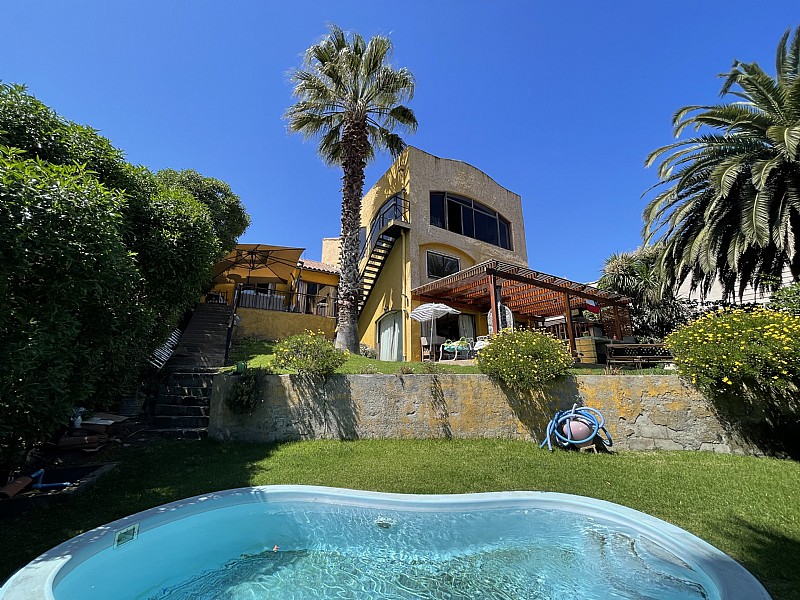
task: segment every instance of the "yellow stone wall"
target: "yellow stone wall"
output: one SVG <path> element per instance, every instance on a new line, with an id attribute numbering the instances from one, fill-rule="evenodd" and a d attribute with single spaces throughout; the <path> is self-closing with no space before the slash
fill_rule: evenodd
<path id="1" fill-rule="evenodd" d="M 236 311 L 241 320 L 235 331 L 236 336 L 242 338 L 254 338 L 268 340 L 279 340 L 306 331 L 322 331 L 328 338 L 333 339 L 335 327 L 335 319 L 316 315 L 246 308 L 240 308 Z"/>
<path id="2" fill-rule="evenodd" d="M 212 396 L 209 434 L 216 439 L 261 442 L 322 438 L 344 439 L 407 438 L 511 438 L 542 442 L 548 423 L 557 410 L 567 410 L 575 403 L 597 409 L 602 413 L 617 450 L 705 450 L 717 452 L 748 454 L 758 451 L 718 419 L 710 402 L 675 376 L 580 376 L 564 378 L 546 387 L 543 392 L 524 394 L 507 394 L 486 375 L 334 375 L 317 389 L 295 384 L 289 376 L 268 376 L 262 403 L 250 417 L 230 414 L 223 402 L 236 376 L 220 375 L 215 378 Z"/>

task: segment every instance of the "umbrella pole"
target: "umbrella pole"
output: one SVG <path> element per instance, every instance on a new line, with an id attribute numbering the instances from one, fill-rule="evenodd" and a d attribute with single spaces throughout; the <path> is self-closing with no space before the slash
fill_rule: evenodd
<path id="1" fill-rule="evenodd" d="M 436 332 L 436 319 L 432 317 L 431 322 L 431 334 L 430 347 L 432 358 L 432 362 L 436 362 L 435 348 Z"/>

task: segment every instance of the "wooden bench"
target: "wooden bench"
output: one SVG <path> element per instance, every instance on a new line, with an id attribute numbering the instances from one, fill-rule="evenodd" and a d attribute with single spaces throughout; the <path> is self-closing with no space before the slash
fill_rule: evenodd
<path id="1" fill-rule="evenodd" d="M 659 364 L 672 362 L 673 358 L 668 349 L 665 348 L 663 344 L 615 344 L 606 345 L 607 364 L 611 365 L 616 364 L 623 365 L 627 364 L 632 365 L 641 369 L 643 364 Z"/>

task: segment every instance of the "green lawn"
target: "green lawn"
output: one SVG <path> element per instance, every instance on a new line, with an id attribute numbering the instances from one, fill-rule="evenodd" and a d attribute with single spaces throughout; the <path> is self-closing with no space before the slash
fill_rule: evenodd
<path id="1" fill-rule="evenodd" d="M 351 355 L 346 363 L 335 372 L 346 374 L 375 373 L 389 374 L 406 373 L 430 373 L 431 363 L 383 361 L 373 359 L 369 359 L 362 356 Z M 273 368 L 276 373 L 290 373 L 272 367 L 272 359 L 276 342 L 251 339 L 244 339 L 236 342 L 232 345 L 228 362 L 231 366 L 240 361 L 247 362 L 249 367 L 268 367 Z M 476 366 L 453 364 L 444 361 L 436 363 L 437 372 L 463 374 L 476 373 L 480 372 Z M 570 372 L 574 374 L 581 374 L 592 375 L 609 373 L 603 365 L 577 365 Z M 624 370 L 616 369 L 613 373 L 638 375 L 657 374 L 670 374 L 675 372 L 657 368 L 650 368 L 640 369 L 633 368 Z"/>
<path id="2" fill-rule="evenodd" d="M 695 452 L 622 453 L 611 455 L 592 455 L 559 451 L 552 453 L 525 442 L 496 440 L 317 442 L 270 445 L 220 444 L 212 442 L 156 442 L 142 449 L 118 449 L 121 465 L 87 492 L 67 505 L 49 507 L 2 523 L 5 552 L 0 553 L 0 580 L 53 545 L 81 532 L 123 516 L 173 500 L 220 489 L 263 484 L 310 484 L 405 493 L 457 493 L 508 490 L 548 490 L 584 495 L 615 502 L 649 513 L 689 530 L 739 560 L 765 584 L 775 600 L 800 599 L 800 572 L 796 562 L 800 552 L 800 465 L 796 462 Z"/>

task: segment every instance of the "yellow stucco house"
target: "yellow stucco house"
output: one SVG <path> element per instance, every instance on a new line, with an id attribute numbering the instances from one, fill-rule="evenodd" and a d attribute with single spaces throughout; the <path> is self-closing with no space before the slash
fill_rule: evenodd
<path id="1" fill-rule="evenodd" d="M 476 338 L 490 333 L 488 322 L 546 328 L 569 344 L 574 352 L 582 336 L 607 336 L 621 339 L 630 332 L 629 299 L 585 285 L 529 269 L 521 197 L 498 184 L 491 177 L 465 162 L 440 158 L 409 146 L 361 200 L 361 258 L 362 294 L 359 319 L 360 342 L 376 350 L 380 360 L 421 361 L 424 337 L 429 347 L 447 339 Z M 339 245 L 339 238 L 324 238 L 320 263 L 299 258 L 303 249 L 240 245 L 227 261 L 237 265 L 233 272 L 222 263 L 218 269 L 227 283 L 239 276 L 235 289 L 215 288 L 229 300 L 236 295 L 236 309 L 242 317 L 242 335 L 277 338 L 307 329 L 322 330 L 333 336 Z M 413 309 L 425 302 L 441 302 L 461 312 L 437 319 L 435 340 L 425 325 L 411 318 Z M 280 260 L 278 279 L 263 278 L 254 287 L 254 264 Z M 593 321 L 582 317 L 590 306 L 599 314 Z"/>
<path id="2" fill-rule="evenodd" d="M 412 299 L 412 289 L 491 259 L 522 266 L 528 265 L 521 197 L 504 188 L 478 169 L 461 161 L 440 158 L 410 146 L 363 197 L 361 215 L 363 253 L 360 265 L 364 288 L 359 324 L 361 342 L 376 349 L 380 358 L 387 360 L 420 360 L 420 324 L 409 317 L 410 313 L 420 302 Z M 488 333 L 485 315 L 478 311 L 462 310 L 462 314 L 438 319 L 437 334 L 445 338 L 474 337 Z M 324 240 L 323 245 L 323 262 L 331 261 L 336 251 L 336 241 Z"/>
<path id="3" fill-rule="evenodd" d="M 442 317 L 436 323 L 438 341 L 488 335 L 490 322 L 544 328 L 569 343 L 573 351 L 586 337 L 605 336 L 621 339 L 631 333 L 629 311 L 630 299 L 586 285 L 529 269 L 521 198 L 478 169 L 462 161 L 440 158 L 410 146 L 362 199 L 361 219 L 363 292 L 359 322 L 360 342 L 375 348 L 381 360 L 421 360 L 423 351 L 422 336 L 430 336 L 428 326 L 410 318 L 411 311 L 424 302 L 441 302 L 459 310 L 461 314 Z M 323 241 L 323 262 L 335 263 L 338 256 L 338 239 L 327 239 Z M 586 319 L 587 309 L 598 314 L 594 319 Z"/>

